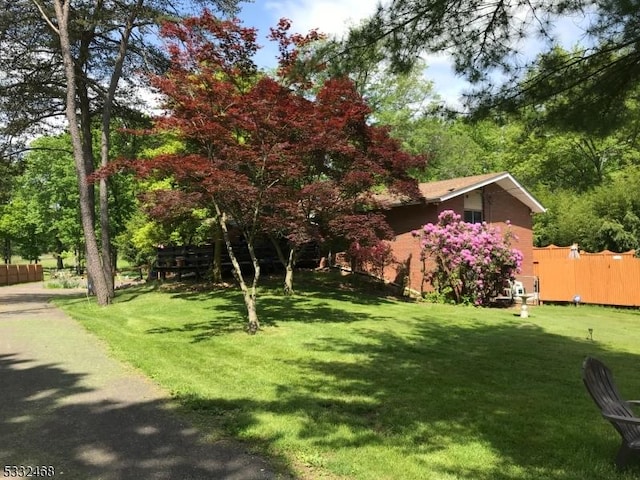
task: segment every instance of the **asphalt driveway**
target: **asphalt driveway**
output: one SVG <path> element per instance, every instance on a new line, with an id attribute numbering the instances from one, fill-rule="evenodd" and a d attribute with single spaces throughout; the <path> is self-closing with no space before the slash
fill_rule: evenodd
<path id="1" fill-rule="evenodd" d="M 176 479 L 268 479 L 279 478 L 264 460 L 248 453 L 242 445 L 232 442 L 209 443 L 172 408 L 167 394 L 139 373 L 111 358 L 102 343 L 48 301 L 53 295 L 78 294 L 81 290 L 47 290 L 41 282 L 0 288 L 0 478 L 16 474 L 38 473 L 44 478 L 84 479 Z"/>

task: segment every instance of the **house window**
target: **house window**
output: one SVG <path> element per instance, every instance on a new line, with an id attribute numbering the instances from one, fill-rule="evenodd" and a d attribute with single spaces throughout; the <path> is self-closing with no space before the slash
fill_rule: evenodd
<path id="1" fill-rule="evenodd" d="M 465 194 L 464 203 L 464 221 L 470 223 L 482 223 L 483 219 L 482 210 L 483 212 L 483 205 L 482 190 L 474 190 Z"/>
<path id="2" fill-rule="evenodd" d="M 465 210 L 464 213 L 464 221 L 468 223 L 482 223 L 483 220 L 481 211 L 469 210 Z"/>

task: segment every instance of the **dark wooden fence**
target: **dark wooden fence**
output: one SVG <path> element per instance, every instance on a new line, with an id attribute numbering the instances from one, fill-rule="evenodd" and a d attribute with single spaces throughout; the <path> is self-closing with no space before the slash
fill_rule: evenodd
<path id="1" fill-rule="evenodd" d="M 164 278 L 167 273 L 174 273 L 180 276 L 187 273 L 193 273 L 198 277 L 203 277 L 210 273 L 213 267 L 214 259 L 214 245 L 195 246 L 187 245 L 185 246 L 168 246 L 157 249 L 156 260 L 151 273 L 152 277 L 157 276 Z M 279 270 L 283 268 L 273 244 L 264 243 L 256 246 L 255 251 L 260 263 L 260 267 L 267 273 Z M 301 267 L 317 267 L 320 260 L 318 245 L 311 243 L 303 246 L 298 252 L 296 266 Z M 246 245 L 237 242 L 233 247 L 236 258 L 242 268 L 252 268 L 252 262 Z M 221 267 L 224 273 L 230 273 L 233 269 L 227 250 L 223 247 L 221 254 Z"/>
<path id="2" fill-rule="evenodd" d="M 41 264 L 27 264 L 23 265 L 11 264 L 7 265 L 0 265 L 0 286 L 11 285 L 21 283 L 35 282 L 43 280 L 43 269 Z"/>

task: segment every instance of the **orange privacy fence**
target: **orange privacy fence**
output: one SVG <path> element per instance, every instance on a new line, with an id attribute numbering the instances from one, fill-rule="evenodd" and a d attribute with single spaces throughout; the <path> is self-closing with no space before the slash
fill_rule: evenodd
<path id="1" fill-rule="evenodd" d="M 571 302 L 575 296 L 579 295 L 583 303 L 624 306 L 640 306 L 640 259 L 634 257 L 634 251 L 623 253 L 615 253 L 608 251 L 596 253 L 583 253 L 571 255 L 571 247 L 561 247 L 551 246 L 533 249 L 534 273 L 539 279 L 540 297 L 541 301 L 552 301 Z"/>
<path id="2" fill-rule="evenodd" d="M 34 282 L 43 280 L 43 272 L 42 265 L 38 264 L 18 265 L 11 264 L 9 265 L 0 265 L 0 286 L 22 283 Z"/>

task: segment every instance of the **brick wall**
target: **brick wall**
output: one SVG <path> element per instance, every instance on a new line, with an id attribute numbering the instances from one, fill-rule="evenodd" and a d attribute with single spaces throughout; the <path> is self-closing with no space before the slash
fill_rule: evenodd
<path id="1" fill-rule="evenodd" d="M 387 268 L 385 272 L 385 279 L 401 285 L 405 285 L 412 290 L 421 291 L 422 283 L 422 265 L 418 240 L 410 233 L 425 224 L 435 222 L 439 213 L 438 206 L 422 204 L 420 205 L 410 205 L 394 208 L 386 212 L 387 221 L 396 235 L 395 239 L 390 242 L 395 258 L 400 264 L 396 266 Z"/>
<path id="2" fill-rule="evenodd" d="M 530 210 L 527 206 L 520 202 L 499 186 L 494 184 L 490 184 L 484 188 L 484 217 L 487 222 L 498 227 L 504 232 L 507 227 L 506 221 L 509 220 L 511 224 L 510 228 L 516 237 L 512 242 L 512 246 L 523 253 L 523 260 L 522 269 L 518 276 L 523 282 L 527 292 L 533 292 L 533 246 L 532 215 Z"/>
<path id="3" fill-rule="evenodd" d="M 408 205 L 391 209 L 386 212 L 387 221 L 396 234 L 395 239 L 390 242 L 399 265 L 387 268 L 385 272 L 386 280 L 405 285 L 415 291 L 428 291 L 431 287 L 422 283 L 422 266 L 418 240 L 410 233 L 427 223 L 434 223 L 441 212 L 445 210 L 452 210 L 462 215 L 464 211 L 464 194 L 447 201 L 437 204 Z M 508 220 L 511 224 L 511 229 L 517 237 L 512 246 L 522 251 L 524 258 L 521 272 L 527 291 L 533 291 L 533 281 L 525 277 L 533 275 L 533 244 L 531 211 L 527 207 L 496 184 L 485 186 L 483 194 L 484 209 L 483 216 L 487 222 L 498 227 L 505 232 Z"/>

